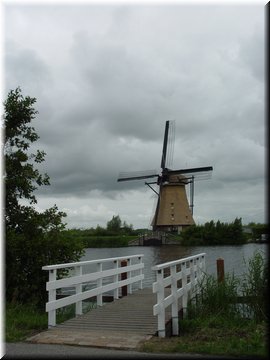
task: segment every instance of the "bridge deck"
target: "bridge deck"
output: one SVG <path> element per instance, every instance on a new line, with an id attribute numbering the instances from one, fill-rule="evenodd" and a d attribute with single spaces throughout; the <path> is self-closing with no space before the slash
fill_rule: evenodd
<path id="1" fill-rule="evenodd" d="M 39 343 L 45 343 L 66 344 L 90 346 L 98 346 L 114 348 L 136 348 L 139 342 L 148 339 L 157 332 L 157 317 L 153 315 L 153 306 L 156 302 L 156 294 L 153 294 L 151 288 L 146 288 L 142 290 L 138 290 L 131 294 L 92 310 L 75 318 L 66 321 L 48 330 L 27 339 L 29 341 Z M 170 313 L 167 313 L 165 318 L 170 319 Z"/>

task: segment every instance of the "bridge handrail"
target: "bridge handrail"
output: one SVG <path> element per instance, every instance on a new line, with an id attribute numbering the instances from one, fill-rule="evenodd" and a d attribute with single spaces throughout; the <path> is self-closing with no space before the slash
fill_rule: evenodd
<path id="1" fill-rule="evenodd" d="M 42 270 L 52 270 L 56 269 L 69 268 L 79 266 L 89 265 L 98 263 L 102 262 L 102 263 L 115 261 L 116 260 L 124 260 L 141 257 L 145 256 L 142 254 L 137 254 L 139 255 L 132 255 L 119 257 L 109 258 L 100 259 L 92 260 L 77 262 L 60 264 L 52 265 L 47 265 L 42 267 Z"/>
<path id="2" fill-rule="evenodd" d="M 139 288 L 142 289 L 142 282 L 144 278 L 143 269 L 145 264 L 142 262 L 143 254 L 134 255 L 85 261 L 70 263 L 43 266 L 42 269 L 49 271 L 49 280 L 46 284 L 46 289 L 48 292 L 48 301 L 46 304 L 46 310 L 48 313 L 48 326 L 49 328 L 56 325 L 56 309 L 72 304 L 76 303 L 76 315 L 82 315 L 82 301 L 95 296 L 97 297 L 97 305 L 102 307 L 102 295 L 103 293 L 114 290 L 114 299 L 119 299 L 119 288 L 127 285 L 127 293 L 132 294 L 132 284 L 138 282 L 139 282 Z M 75 287 L 76 293 L 61 299 L 56 299 L 56 290 L 62 288 L 71 286 Z M 66 268 L 66 269 L 75 267 L 75 274 L 65 278 L 57 279 L 57 270 Z M 97 271 L 85 274 L 82 274 L 82 269 L 84 265 L 97 264 Z M 96 281 L 96 287 L 89 290 L 83 291 L 82 284 L 91 281 Z M 113 268 L 102 270 L 102 264 L 109 262 L 113 263 Z M 112 282 L 103 285 L 103 278 L 107 277 L 113 277 Z M 122 259 L 128 261 L 123 267 L 121 263 Z M 126 277 L 122 278 L 122 273 L 126 273 Z M 132 260 L 137 260 L 137 263 L 132 263 Z M 139 275 L 135 275 L 134 272 L 139 273 Z"/>
<path id="3" fill-rule="evenodd" d="M 185 316 L 188 298 L 193 289 L 195 295 L 198 291 L 196 285 L 203 275 L 205 271 L 205 253 L 200 254 L 153 266 L 152 270 L 156 271 L 156 282 L 153 283 L 153 293 L 157 293 L 157 302 L 153 307 L 153 315 L 158 315 L 158 333 L 159 337 L 165 337 L 165 311 L 168 306 L 171 306 L 172 322 L 172 335 L 179 335 L 179 323 L 178 314 L 179 314 L 178 303 L 179 297 L 181 301 L 181 307 Z M 165 288 L 171 287 L 171 293 L 165 297 Z M 170 268 L 170 276 L 164 276 L 167 275 L 164 270 Z M 181 280 L 181 285 L 179 288 L 179 280 Z"/>
<path id="4" fill-rule="evenodd" d="M 174 265 L 176 265 L 187 262 L 188 261 L 195 259 L 199 257 L 203 257 L 207 254 L 205 253 L 200 253 L 200 254 L 176 260 L 175 260 L 168 262 L 156 265 L 152 267 L 152 270 L 156 271 L 162 269 L 170 267 Z"/>

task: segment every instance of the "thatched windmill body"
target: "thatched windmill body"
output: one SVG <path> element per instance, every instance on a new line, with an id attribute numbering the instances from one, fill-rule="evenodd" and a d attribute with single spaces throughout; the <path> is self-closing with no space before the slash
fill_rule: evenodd
<path id="1" fill-rule="evenodd" d="M 158 196 L 156 208 L 152 223 L 153 230 L 176 232 L 174 231 L 180 232 L 186 227 L 195 224 L 193 217 L 194 197 L 194 179 L 204 179 L 208 177 L 213 168 L 212 166 L 184 169 L 174 170 L 166 168 L 166 162 L 168 142 L 168 137 L 170 129 L 170 121 L 166 121 L 161 162 L 161 173 L 157 174 L 155 171 L 120 173 L 118 181 L 142 180 L 143 179 L 156 178 L 156 180 L 152 182 L 145 182 Z M 189 183 L 190 189 L 190 204 L 189 204 L 186 191 L 186 187 Z M 156 184 L 160 187 L 158 192 L 150 185 Z"/>

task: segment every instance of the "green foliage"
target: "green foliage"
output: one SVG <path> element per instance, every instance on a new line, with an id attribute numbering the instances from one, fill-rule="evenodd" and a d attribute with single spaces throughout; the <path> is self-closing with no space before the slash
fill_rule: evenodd
<path id="1" fill-rule="evenodd" d="M 6 342 L 13 342 L 25 340 L 29 336 L 30 336 L 34 333 L 47 329 L 48 325 L 48 314 L 44 310 L 37 307 L 33 304 L 7 303 L 6 305 L 5 334 L 6 338 L 5 339 Z M 75 316 L 75 304 L 72 304 L 65 307 L 56 310 L 56 320 L 57 324 L 65 321 Z M 83 313 L 90 311 L 92 309 L 97 307 L 96 302 L 87 302 L 83 308 Z"/>
<path id="2" fill-rule="evenodd" d="M 118 234 L 120 232 L 121 228 L 121 220 L 118 214 L 117 216 L 113 216 L 113 218 L 109 221 L 107 223 L 107 231 L 113 234 Z"/>
<path id="3" fill-rule="evenodd" d="M 96 247 L 121 247 L 128 246 L 129 241 L 134 239 L 138 237 L 138 232 L 133 229 L 133 224 L 129 225 L 124 221 L 123 223 L 121 219 L 118 214 L 106 223 L 108 227 L 104 228 L 99 225 L 95 228 L 83 229 L 77 229 L 75 228 L 63 231 L 67 239 L 75 239 L 82 242 L 85 248 Z"/>
<path id="4" fill-rule="evenodd" d="M 248 224 L 248 226 L 252 231 L 252 240 L 255 241 L 260 238 L 262 234 L 269 234 L 269 226 L 266 224 L 256 223 L 252 222 Z"/>
<path id="5" fill-rule="evenodd" d="M 86 248 L 94 247 L 92 248 L 98 247 L 96 248 L 102 247 L 106 247 L 110 248 L 115 247 L 124 247 L 128 246 L 129 241 L 130 241 L 136 238 L 136 236 L 115 235 L 115 236 L 112 235 L 110 236 L 92 237 L 87 239 L 84 243 Z"/>
<path id="6" fill-rule="evenodd" d="M 12 342 L 24 340 L 28 336 L 35 331 L 42 331 L 48 327 L 48 317 L 44 310 L 45 309 L 40 310 L 33 305 L 27 304 L 22 304 L 16 303 L 16 304 L 6 303 L 5 322 L 5 329 L 6 327 L 5 336 L 6 334 L 5 342 Z"/>
<path id="7" fill-rule="evenodd" d="M 268 271 L 268 265 L 260 251 L 256 251 L 253 256 L 248 261 L 247 272 L 237 278 L 232 274 L 226 273 L 223 282 L 218 282 L 214 275 L 205 274 L 202 280 L 198 283 L 199 291 L 199 295 L 190 300 L 188 308 L 189 318 L 212 316 L 221 316 L 232 319 L 235 318 L 241 319 L 244 315 L 244 317 L 252 318 L 255 322 L 266 321 L 268 318 L 267 307 Z M 241 304 L 245 303 L 244 310 L 239 306 L 239 299 L 241 299 Z"/>
<path id="8" fill-rule="evenodd" d="M 248 269 L 247 273 L 244 274 L 241 285 L 241 290 L 243 294 L 246 298 L 251 313 L 256 321 L 267 320 L 269 317 L 267 304 L 266 299 L 267 299 L 268 281 L 268 264 L 264 260 L 262 254 L 258 251 L 256 251 L 253 257 L 249 260 L 247 265 Z"/>
<path id="9" fill-rule="evenodd" d="M 238 292 L 239 280 L 232 274 L 226 274 L 223 282 L 219 283 L 213 275 L 205 274 L 203 278 L 199 283 L 199 291 L 200 295 L 190 301 L 189 308 L 189 316 L 192 318 L 201 317 L 203 314 L 203 317 L 212 315 L 229 317 L 234 318 L 235 316 L 239 317 L 239 310 L 236 305 L 238 296 Z"/>
<path id="10" fill-rule="evenodd" d="M 61 219 L 67 215 L 59 211 L 56 205 L 42 213 L 38 212 L 33 206 L 37 202 L 34 192 L 40 185 L 49 185 L 49 178 L 47 174 L 43 175 L 34 167 L 44 161 L 45 153 L 39 150 L 31 154 L 29 146 L 39 138 L 33 127 L 29 125 L 37 113 L 33 106 L 36 102 L 36 98 L 23 97 L 20 88 L 10 91 L 4 104 L 5 145 L 4 149 L 5 161 L 5 191 L 6 259 L 6 300 L 11 301 L 23 302 L 32 301 L 43 305 L 47 298 L 45 287 L 48 274 L 41 270 L 42 266 L 53 263 L 61 263 L 79 260 L 83 250 L 83 244 L 72 240 L 66 241 L 61 234 L 65 226 Z"/>
<path id="11" fill-rule="evenodd" d="M 116 216 L 112 216 L 114 217 L 109 221 L 107 223 L 107 230 L 106 235 L 111 235 L 128 234 L 132 234 L 133 230 L 133 226 L 132 225 L 128 225 L 124 220 L 123 224 L 121 220 L 119 215 Z"/>
<path id="12" fill-rule="evenodd" d="M 188 353 L 192 358 L 192 354 L 205 354 L 207 357 L 211 355 L 215 356 L 220 355 L 224 357 L 231 356 L 238 356 L 242 358 L 246 356 L 251 359 L 255 359 L 258 357 L 262 357 L 266 358 L 267 354 L 266 335 L 267 323 L 262 323 L 258 324 L 252 321 L 226 318 L 212 315 L 203 318 L 199 318 L 192 320 L 188 319 L 180 321 L 180 337 L 163 338 L 153 337 L 141 345 L 141 351 L 160 353 Z"/>
<path id="13" fill-rule="evenodd" d="M 181 245 L 194 245 L 198 246 L 203 245 L 236 245 L 245 243 L 246 239 L 243 233 L 242 223 L 241 218 L 236 218 L 231 224 L 218 222 L 217 220 L 216 224 L 213 220 L 202 225 L 194 225 L 187 228 L 181 235 Z"/>
<path id="14" fill-rule="evenodd" d="M 79 261 L 82 254 L 83 244 L 73 239 L 66 239 L 62 232 L 50 231 L 49 232 L 40 234 L 40 236 L 33 238 L 26 234 L 17 234 L 14 232 L 9 232 L 6 247 L 6 262 L 8 271 L 6 271 L 6 297 L 8 301 L 24 302 L 32 302 L 42 306 L 47 300 L 48 296 L 45 285 L 48 280 L 48 272 L 42 270 L 42 266 L 49 264 L 64 263 L 75 261 Z"/>
<path id="15" fill-rule="evenodd" d="M 41 175 L 39 171 L 33 167 L 35 163 L 40 163 L 44 160 L 45 152 L 38 150 L 34 153 L 29 153 L 29 148 L 32 143 L 38 140 L 38 136 L 34 128 L 28 125 L 34 118 L 37 113 L 33 106 L 37 99 L 23 96 L 19 87 L 15 91 L 11 90 L 4 104 L 5 148 L 4 146 L 5 164 L 5 187 L 6 205 L 5 220 L 7 229 L 16 229 L 20 230 L 21 224 L 28 217 L 27 208 L 19 204 L 19 199 L 28 199 L 30 204 L 37 203 L 36 198 L 33 193 L 37 186 L 45 185 L 49 185 L 49 178 L 47 174 Z"/>
<path id="16" fill-rule="evenodd" d="M 64 235 L 66 239 L 73 239 L 71 240 L 82 242 L 85 248 L 90 248 L 111 247 L 121 247 L 128 246 L 129 241 L 138 237 L 135 235 L 127 235 L 123 234 L 115 235 L 106 235 L 109 233 L 104 228 L 102 232 L 97 226 L 97 229 L 84 229 L 86 230 L 78 229 L 70 229 L 64 231 Z"/>

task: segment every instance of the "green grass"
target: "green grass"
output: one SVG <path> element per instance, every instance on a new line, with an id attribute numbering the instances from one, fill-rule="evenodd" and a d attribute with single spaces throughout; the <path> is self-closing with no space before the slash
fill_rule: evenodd
<path id="1" fill-rule="evenodd" d="M 84 230 L 76 229 L 64 230 L 63 233 L 66 239 L 72 239 L 83 244 L 85 248 L 89 248 L 94 247 L 92 248 L 113 247 L 123 247 L 128 246 L 129 241 L 139 238 L 137 234 L 125 234 L 121 233 L 117 234 L 108 234 L 107 230 L 103 229 L 104 233 L 98 233 L 93 229 Z"/>
<path id="2" fill-rule="evenodd" d="M 82 239 L 86 248 L 90 248 L 115 247 L 124 247 L 128 246 L 129 241 L 130 241 L 137 238 L 137 236 L 131 236 L 125 235 L 127 236 L 121 235 L 113 235 L 109 236 L 103 235 L 105 236 L 95 236 L 83 237 Z"/>
<path id="3" fill-rule="evenodd" d="M 183 320 L 180 325 L 181 336 L 166 338 L 161 338 L 155 337 L 143 344 L 141 348 L 142 351 L 150 352 L 173 353 L 194 353 L 214 355 L 243 356 L 256 356 L 267 357 L 266 334 L 266 323 L 258 324 L 250 320 L 240 321 L 239 320 L 229 321 L 221 317 L 212 317 L 206 319 L 197 319 L 193 322 Z"/>
<path id="4" fill-rule="evenodd" d="M 44 311 L 38 310 L 35 306 L 31 305 L 13 304 L 6 304 L 5 325 L 6 328 L 5 339 L 6 342 L 14 342 L 23 340 L 30 335 L 41 331 L 47 328 L 48 324 L 48 320 L 47 313 Z"/>
<path id="5" fill-rule="evenodd" d="M 48 314 L 43 310 L 38 309 L 36 306 L 28 304 L 11 304 L 6 304 L 5 333 L 5 342 L 13 342 L 22 341 L 33 334 L 38 333 L 48 328 Z M 75 317 L 75 304 L 73 304 L 56 310 L 56 323 L 58 324 L 63 322 L 71 318 Z M 96 307 L 96 303 L 88 302 L 84 307 L 84 313 Z"/>

